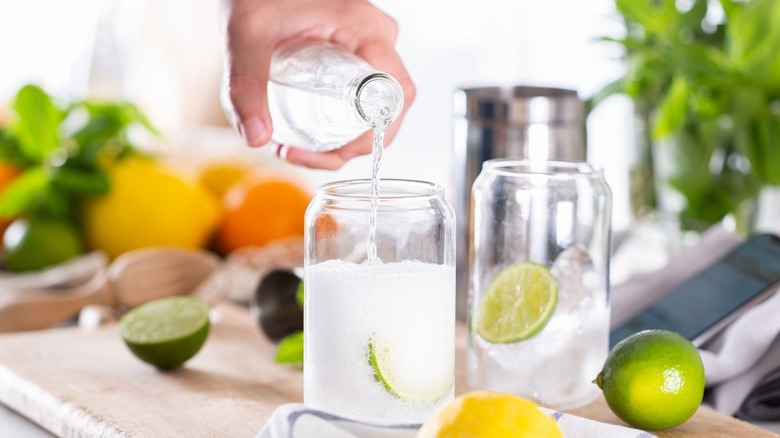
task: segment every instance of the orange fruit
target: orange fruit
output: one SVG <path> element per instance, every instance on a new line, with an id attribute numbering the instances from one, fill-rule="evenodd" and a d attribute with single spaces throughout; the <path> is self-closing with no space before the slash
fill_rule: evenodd
<path id="1" fill-rule="evenodd" d="M 21 174 L 21 169 L 12 164 L 5 161 L 0 161 L 0 192 L 1 194 L 3 189 L 13 181 Z"/>
<path id="2" fill-rule="evenodd" d="M 4 193 L 5 189 L 22 173 L 21 169 L 11 164 L 4 161 L 0 161 L 0 197 Z M 0 236 L 2 236 L 4 232 L 13 220 L 13 218 L 8 218 L 0 216 Z"/>
<path id="3" fill-rule="evenodd" d="M 337 220 L 331 214 L 325 213 L 316 216 L 314 225 L 315 233 L 318 235 L 330 237 L 335 235 L 339 230 L 339 224 Z"/>
<path id="4" fill-rule="evenodd" d="M 311 194 L 293 182 L 284 179 L 269 177 L 248 177 L 229 190 L 224 199 L 223 219 L 218 231 L 218 244 L 223 253 L 229 253 L 239 248 L 251 246 L 263 246 L 279 239 L 296 236 L 304 236 L 304 217 L 306 209 L 312 198 Z"/>

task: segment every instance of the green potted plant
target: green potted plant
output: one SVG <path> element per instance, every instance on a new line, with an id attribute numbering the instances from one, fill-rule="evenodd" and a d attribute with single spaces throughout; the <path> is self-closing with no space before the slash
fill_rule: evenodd
<path id="1" fill-rule="evenodd" d="M 668 209 L 668 204 L 658 201 L 666 193 L 676 193 L 681 200 L 675 209 L 683 226 L 693 223 L 711 225 L 731 215 L 739 232 L 750 232 L 755 224 L 758 194 L 764 187 L 780 185 L 780 24 L 780 0 L 719 1 L 695 0 L 684 2 L 672 0 L 616 0 L 616 5 L 625 25 L 626 36 L 604 39 L 623 45 L 627 74 L 602 89 L 593 99 L 594 106 L 613 93 L 624 93 L 632 98 L 643 132 L 639 164 L 631 170 L 632 202 L 635 212 L 651 209 Z"/>

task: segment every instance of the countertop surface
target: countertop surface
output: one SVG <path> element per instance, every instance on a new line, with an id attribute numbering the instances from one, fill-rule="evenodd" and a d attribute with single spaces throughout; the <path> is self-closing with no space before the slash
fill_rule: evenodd
<path id="1" fill-rule="evenodd" d="M 159 372 L 136 359 L 123 344 L 114 326 L 110 325 L 91 331 L 69 328 L 0 335 L 0 402 L 56 436 L 146 437 L 150 436 L 227 437 L 254 437 L 278 404 L 302 400 L 302 375 L 298 370 L 273 364 L 274 346 L 262 336 L 256 324 L 245 309 L 223 304 L 215 309 L 212 330 L 202 351 L 182 368 L 172 372 Z M 702 407 L 691 420 L 676 428 L 656 433 L 659 437 L 765 437 L 778 436 L 769 431 Z M 3 408 L 0 412 L 0 436 L 45 437 L 47 433 Z M 607 407 L 602 398 L 570 413 L 605 422 L 622 424 Z M 458 342 L 458 365 L 456 387 L 460 393 L 467 388 L 462 366 L 465 348 L 464 331 L 460 328 Z M 25 431 L 23 436 L 13 431 Z"/>

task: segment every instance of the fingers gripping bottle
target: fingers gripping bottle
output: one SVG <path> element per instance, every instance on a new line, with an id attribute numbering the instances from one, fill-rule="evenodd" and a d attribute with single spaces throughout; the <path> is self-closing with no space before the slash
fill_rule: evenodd
<path id="1" fill-rule="evenodd" d="M 317 151 L 324 151 L 336 149 L 353 140 L 376 125 L 387 125 L 398 117 L 403 106 L 403 92 L 397 80 L 385 73 L 376 70 L 361 58 L 332 43 L 321 41 L 301 41 L 278 48 L 272 55 L 269 74 L 268 91 L 268 103 L 273 125 L 273 141 L 280 144 L 289 145 Z M 227 98 L 230 90 L 225 85 L 222 96 L 224 108 L 230 108 Z M 235 115 L 228 109 L 228 117 L 234 121 Z"/>

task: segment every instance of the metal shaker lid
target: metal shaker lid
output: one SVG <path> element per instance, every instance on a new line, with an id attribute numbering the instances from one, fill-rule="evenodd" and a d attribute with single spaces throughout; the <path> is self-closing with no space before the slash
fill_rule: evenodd
<path id="1" fill-rule="evenodd" d="M 455 93 L 455 115 L 472 120 L 509 124 L 523 124 L 543 123 L 548 125 L 563 124 L 584 124 L 585 112 L 585 104 L 578 96 L 576 91 L 567 89 L 522 86 L 512 87 L 488 87 L 464 88 Z"/>

